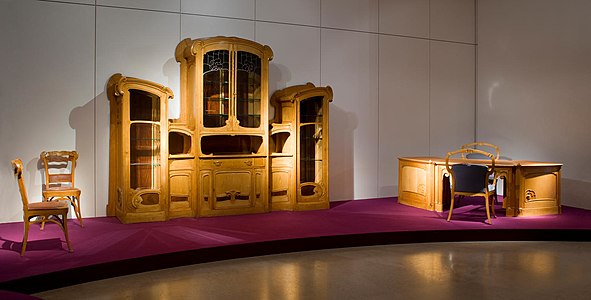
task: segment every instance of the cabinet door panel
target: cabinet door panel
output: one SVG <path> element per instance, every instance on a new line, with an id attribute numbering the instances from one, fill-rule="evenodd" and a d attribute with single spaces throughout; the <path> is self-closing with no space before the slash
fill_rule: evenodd
<path id="1" fill-rule="evenodd" d="M 236 114 L 240 127 L 257 128 L 261 125 L 261 58 L 255 54 L 243 51 L 237 51 L 236 58 Z"/>
<path id="2" fill-rule="evenodd" d="M 246 171 L 220 171 L 215 173 L 214 184 L 214 189 L 215 201 L 214 208 L 217 209 L 229 208 L 246 207 L 252 206 L 251 196 L 252 188 L 252 172 L 244 170 Z"/>
<path id="3" fill-rule="evenodd" d="M 203 59 L 203 127 L 221 127 L 225 126 L 230 114 L 230 99 L 231 95 L 230 90 L 230 51 L 226 50 L 212 50 L 204 54 Z"/>

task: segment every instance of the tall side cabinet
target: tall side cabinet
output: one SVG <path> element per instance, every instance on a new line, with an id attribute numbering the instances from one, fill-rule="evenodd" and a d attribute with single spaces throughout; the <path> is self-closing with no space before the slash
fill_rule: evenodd
<path id="1" fill-rule="evenodd" d="M 271 98 L 271 102 L 275 109 L 275 117 L 272 123 L 270 147 L 272 168 L 271 173 L 271 204 L 273 210 L 301 210 L 324 209 L 329 207 L 328 178 L 329 104 L 332 100 L 333 94 L 331 87 L 316 87 L 311 83 L 289 87 L 275 92 Z"/>
<path id="2" fill-rule="evenodd" d="M 211 216 L 265 212 L 269 210 L 269 176 L 268 141 L 269 137 L 268 112 L 268 66 L 273 54 L 270 47 L 251 41 L 234 37 L 215 37 L 203 39 L 187 39 L 180 42 L 176 50 L 176 60 L 180 63 L 181 75 L 181 107 L 195 107 L 195 115 L 184 118 L 195 121 L 195 139 L 197 206 L 197 216 Z"/>
<path id="3" fill-rule="evenodd" d="M 168 201 L 169 197 L 168 186 L 168 124 L 167 101 L 174 96 L 172 91 L 168 88 L 159 84 L 140 79 L 115 74 L 108 80 L 107 91 L 110 102 L 110 140 L 109 203 L 107 208 L 109 215 L 115 215 L 124 223 L 159 221 L 168 219 Z"/>

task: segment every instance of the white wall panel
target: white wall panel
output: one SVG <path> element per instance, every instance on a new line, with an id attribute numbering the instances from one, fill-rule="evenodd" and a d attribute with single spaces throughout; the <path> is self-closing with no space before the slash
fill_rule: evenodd
<path id="1" fill-rule="evenodd" d="M 215 16 L 219 16 L 254 20 L 255 12 L 255 0 L 181 0 L 181 10 L 183 13 L 204 15 Z"/>
<path id="2" fill-rule="evenodd" d="M 564 164 L 562 171 L 562 204 L 591 209 L 591 163 L 589 152 L 591 148 L 591 117 L 591 57 L 588 52 L 591 47 L 591 20 L 588 16 L 591 9 L 591 2 L 582 0 L 557 1 L 543 0 L 526 0 L 520 1 L 499 0 L 495 1 L 483 1 L 479 3 L 478 89 L 477 132 L 478 139 L 487 140 L 499 145 L 503 154 L 514 159 L 527 159 L 560 162 Z"/>
<path id="3" fill-rule="evenodd" d="M 429 4 L 430 0 L 379 0 L 379 33 L 428 38 L 429 36 Z"/>
<path id="4" fill-rule="evenodd" d="M 94 79 L 94 8 L 90 6 L 24 0 L 5 0 L 0 2 L 0 57 L 2 61 L 2 71 L 0 75 L 0 96 L 2 107 L 0 111 L 0 191 L 2 191 L 0 217 L 2 221 L 22 221 L 22 204 L 17 184 L 10 169 L 10 160 L 18 157 L 23 159 L 25 183 L 31 202 L 41 201 L 42 183 L 44 179 L 43 166 L 39 159 L 40 152 L 47 150 L 77 150 L 80 154 L 75 183 L 82 189 L 82 214 L 87 216 L 94 214 L 94 103 L 93 97 Z"/>
<path id="5" fill-rule="evenodd" d="M 369 32 L 377 32 L 378 28 L 378 0 L 323 0 L 321 3 L 321 23 L 322 27 L 353 30 Z"/>
<path id="6" fill-rule="evenodd" d="M 256 19 L 259 20 L 295 24 L 318 26 L 320 25 L 320 0 L 301 0 L 297 1 L 289 0 L 256 0 Z"/>
<path id="7" fill-rule="evenodd" d="M 270 96 L 276 90 L 295 85 L 311 82 L 318 86 L 320 82 L 320 29 L 309 27 L 290 25 L 284 25 L 258 22 L 256 26 L 257 36 L 257 42 L 268 45 L 273 49 L 274 57 L 270 64 L 269 85 L 269 90 Z"/>
<path id="8" fill-rule="evenodd" d="M 447 152 L 458 149 L 463 144 L 474 141 L 475 87 L 475 46 L 455 43 L 431 41 L 430 50 L 431 56 L 430 71 L 431 76 L 430 83 L 430 154 L 436 156 L 445 156 Z"/>
<path id="9" fill-rule="evenodd" d="M 93 5 L 95 4 L 95 0 L 60 0 L 59 2 L 73 3 L 76 4 L 88 4 Z M 49 1 L 47 0 L 34 0 L 37 1 Z M 22 0 L 25 1 L 32 1 L 30 0 Z M 54 2 L 56 2 L 55 0 Z"/>
<path id="10" fill-rule="evenodd" d="M 133 8 L 164 11 L 176 12 L 180 12 L 180 0 L 96 0 L 96 5 L 101 5 L 119 7 Z"/>
<path id="11" fill-rule="evenodd" d="M 254 21 L 202 16 L 182 15 L 181 24 L 181 39 L 190 38 L 194 39 L 198 38 L 218 36 L 234 36 L 252 40 L 254 40 L 255 32 L 255 23 Z"/>
<path id="12" fill-rule="evenodd" d="M 179 98 L 179 67 L 174 58 L 174 48 L 183 37 L 195 38 L 219 35 L 236 36 L 269 44 L 275 53 L 270 72 L 270 90 L 310 81 L 319 85 L 332 85 L 336 97 L 331 106 L 331 200 L 358 199 L 392 195 L 396 175 L 392 170 L 396 155 L 425 155 L 425 144 L 445 148 L 440 140 L 427 140 L 436 131 L 447 131 L 433 126 L 443 120 L 438 113 L 425 117 L 425 94 L 429 91 L 438 98 L 431 98 L 431 104 L 446 109 L 456 104 L 458 95 L 463 96 L 465 86 L 452 82 L 452 88 L 436 81 L 460 76 L 453 69 L 465 63 L 464 51 L 435 49 L 434 56 L 425 58 L 425 45 L 429 38 L 472 43 L 474 38 L 474 0 L 303 0 L 299 1 L 241 0 L 67 0 L 61 1 L 1 0 L 0 51 L 4 72 L 0 73 L 0 97 L 5 108 L 0 111 L 0 163 L 0 189 L 18 198 L 16 184 L 10 175 L 8 161 L 16 156 L 22 157 L 32 178 L 28 186 L 33 197 L 40 197 L 41 174 L 37 159 L 39 152 L 52 148 L 75 148 L 82 154 L 76 179 L 83 190 L 83 215 L 102 216 L 106 213 L 108 179 L 109 105 L 105 92 L 106 80 L 115 72 L 168 85 Z M 582 0 L 572 0 L 575 22 L 567 31 L 533 22 L 551 35 L 512 24 L 531 15 L 560 24 L 571 20 L 564 16 L 556 19 L 550 12 L 561 12 L 553 1 L 540 1 L 541 16 L 526 10 L 537 5 L 531 0 L 520 1 L 508 23 L 501 22 L 510 2 L 501 0 L 493 4 L 486 2 L 487 15 L 496 19 L 483 22 L 505 34 L 489 33 L 495 47 L 482 49 L 485 56 L 503 53 L 512 65 L 520 51 L 506 52 L 507 36 L 538 41 L 558 39 L 558 44 L 570 45 L 576 74 L 584 72 L 586 53 L 571 47 L 576 37 L 589 35 L 579 30 L 590 27 L 577 13 L 587 8 Z M 485 111 L 482 97 L 479 105 L 481 134 L 486 137 L 517 139 L 509 148 L 509 153 L 536 152 L 538 157 L 546 157 L 544 147 L 521 147 L 539 143 L 525 138 L 543 126 L 509 137 L 500 130 L 488 131 L 488 121 L 513 119 L 513 111 L 502 109 L 503 116 L 491 116 Z M 493 71 L 482 73 L 484 85 L 496 88 L 496 94 L 506 98 L 493 100 L 497 114 L 500 104 L 512 106 L 515 99 L 533 99 L 516 89 L 526 83 L 516 79 L 514 87 L 503 94 L 498 86 L 509 87 L 509 83 L 496 73 L 497 68 L 514 71 L 497 56 L 482 62 Z M 588 79 L 580 76 L 578 81 L 564 68 L 561 96 L 579 99 L 570 103 L 579 111 L 589 107 L 581 99 Z M 0 221 L 20 219 L 20 204 L 12 203 L 0 213 Z M 544 105 L 584 124 L 588 121 L 552 101 L 546 100 Z M 590 181 L 583 176 L 591 172 L 582 168 L 564 168 L 570 178 Z M 583 146 L 569 148 L 564 161 L 579 159 Z M 436 64 L 430 68 L 434 85 L 425 88 L 425 67 L 431 61 Z M 583 135 L 579 126 L 556 141 L 567 142 L 574 136 Z M 176 117 L 179 112 L 178 100 L 169 101 L 169 117 Z M 402 130 L 410 121 L 416 121 L 411 129 Z M 383 33 L 381 50 L 377 31 Z M 444 124 L 441 128 L 452 128 L 457 123 Z M 539 114 L 537 101 L 529 100 Z M 558 53 L 567 54 L 567 50 L 558 49 Z M 429 123 L 431 132 L 424 133 Z"/>
<path id="13" fill-rule="evenodd" d="M 430 38 L 434 39 L 470 43 L 474 43 L 475 39 L 475 0 L 430 0 Z"/>
<path id="14" fill-rule="evenodd" d="M 337 30 L 322 29 L 321 65 L 322 69 L 321 84 L 333 86 L 335 100 L 331 103 L 330 114 L 330 160 L 329 164 L 330 180 L 330 200 L 337 200 L 371 198 L 377 197 L 378 149 L 378 85 L 378 36 L 374 34 L 341 31 Z"/>
<path id="15" fill-rule="evenodd" d="M 428 155 L 429 151 L 429 41 L 420 39 L 385 36 L 381 36 L 379 52 L 379 190 L 379 197 L 390 197 L 398 194 L 398 157 Z"/>
<path id="16" fill-rule="evenodd" d="M 108 185 L 109 105 L 105 89 L 107 81 L 112 74 L 121 73 L 126 76 L 141 78 L 162 84 L 171 88 L 177 100 L 179 96 L 179 67 L 174 58 L 174 49 L 180 40 L 179 31 L 180 16 L 176 14 L 98 7 L 97 12 L 96 88 L 96 101 L 97 109 L 96 113 L 97 175 L 97 199 L 98 215 L 104 215 L 106 211 L 106 205 L 108 201 Z"/>

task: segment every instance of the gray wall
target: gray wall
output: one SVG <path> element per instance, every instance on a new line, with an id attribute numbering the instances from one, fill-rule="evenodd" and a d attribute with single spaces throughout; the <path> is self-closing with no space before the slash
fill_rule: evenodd
<path id="1" fill-rule="evenodd" d="M 591 2 L 584 0 L 553 1 L 549 0 L 481 0 L 478 5 L 478 50 L 477 138 L 499 144 L 503 154 L 512 158 L 562 162 L 562 204 L 591 209 L 591 80 L 591 17 Z"/>
<path id="2" fill-rule="evenodd" d="M 18 156 L 24 160 L 26 186 L 33 202 L 41 199 L 42 169 L 37 157 L 42 150 L 75 149 L 81 153 L 76 180 L 82 191 L 82 212 L 84 216 L 104 216 L 107 210 L 109 105 L 105 92 L 106 80 L 115 72 L 168 85 L 179 97 L 179 68 L 173 57 L 175 47 L 181 39 L 220 35 L 240 36 L 270 45 L 276 55 L 270 66 L 270 91 L 307 82 L 334 87 L 334 101 L 331 105 L 330 164 L 331 200 L 361 199 L 397 195 L 397 156 L 440 155 L 474 138 L 475 82 L 475 0 L 298 0 L 78 0 L 62 1 L 0 0 L 0 99 L 2 107 L 0 111 L 0 222 L 16 221 L 22 218 L 18 189 L 10 169 L 10 160 Z M 170 101 L 170 116 L 178 115 L 178 101 Z"/>

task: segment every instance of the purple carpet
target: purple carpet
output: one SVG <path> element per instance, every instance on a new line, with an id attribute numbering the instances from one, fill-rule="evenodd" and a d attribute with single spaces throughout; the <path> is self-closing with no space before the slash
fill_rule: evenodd
<path id="1" fill-rule="evenodd" d="M 115 217 L 88 218 L 84 220 L 85 227 L 80 227 L 75 219 L 69 219 L 69 231 L 74 253 L 67 253 L 62 231 L 53 224 L 46 225 L 45 231 L 40 231 L 37 225 L 32 226 L 25 256 L 20 258 L 21 241 L 23 232 L 23 222 L 0 224 L 0 289 L 25 293 L 31 293 L 94 280 L 163 268 L 225 259 L 308 250 L 354 246 L 400 243 L 455 241 L 522 240 L 591 240 L 591 211 L 563 206 L 563 214 L 535 217 L 504 217 L 504 211 L 499 206 L 497 210 L 499 217 L 493 220 L 493 226 L 484 223 L 485 217 L 483 206 L 464 201 L 463 206 L 456 208 L 451 222 L 445 222 L 444 213 L 431 212 L 399 204 L 395 197 L 357 201 L 334 202 L 329 210 L 297 212 L 273 212 L 264 214 L 203 218 L 180 218 L 165 222 L 122 224 Z"/>

